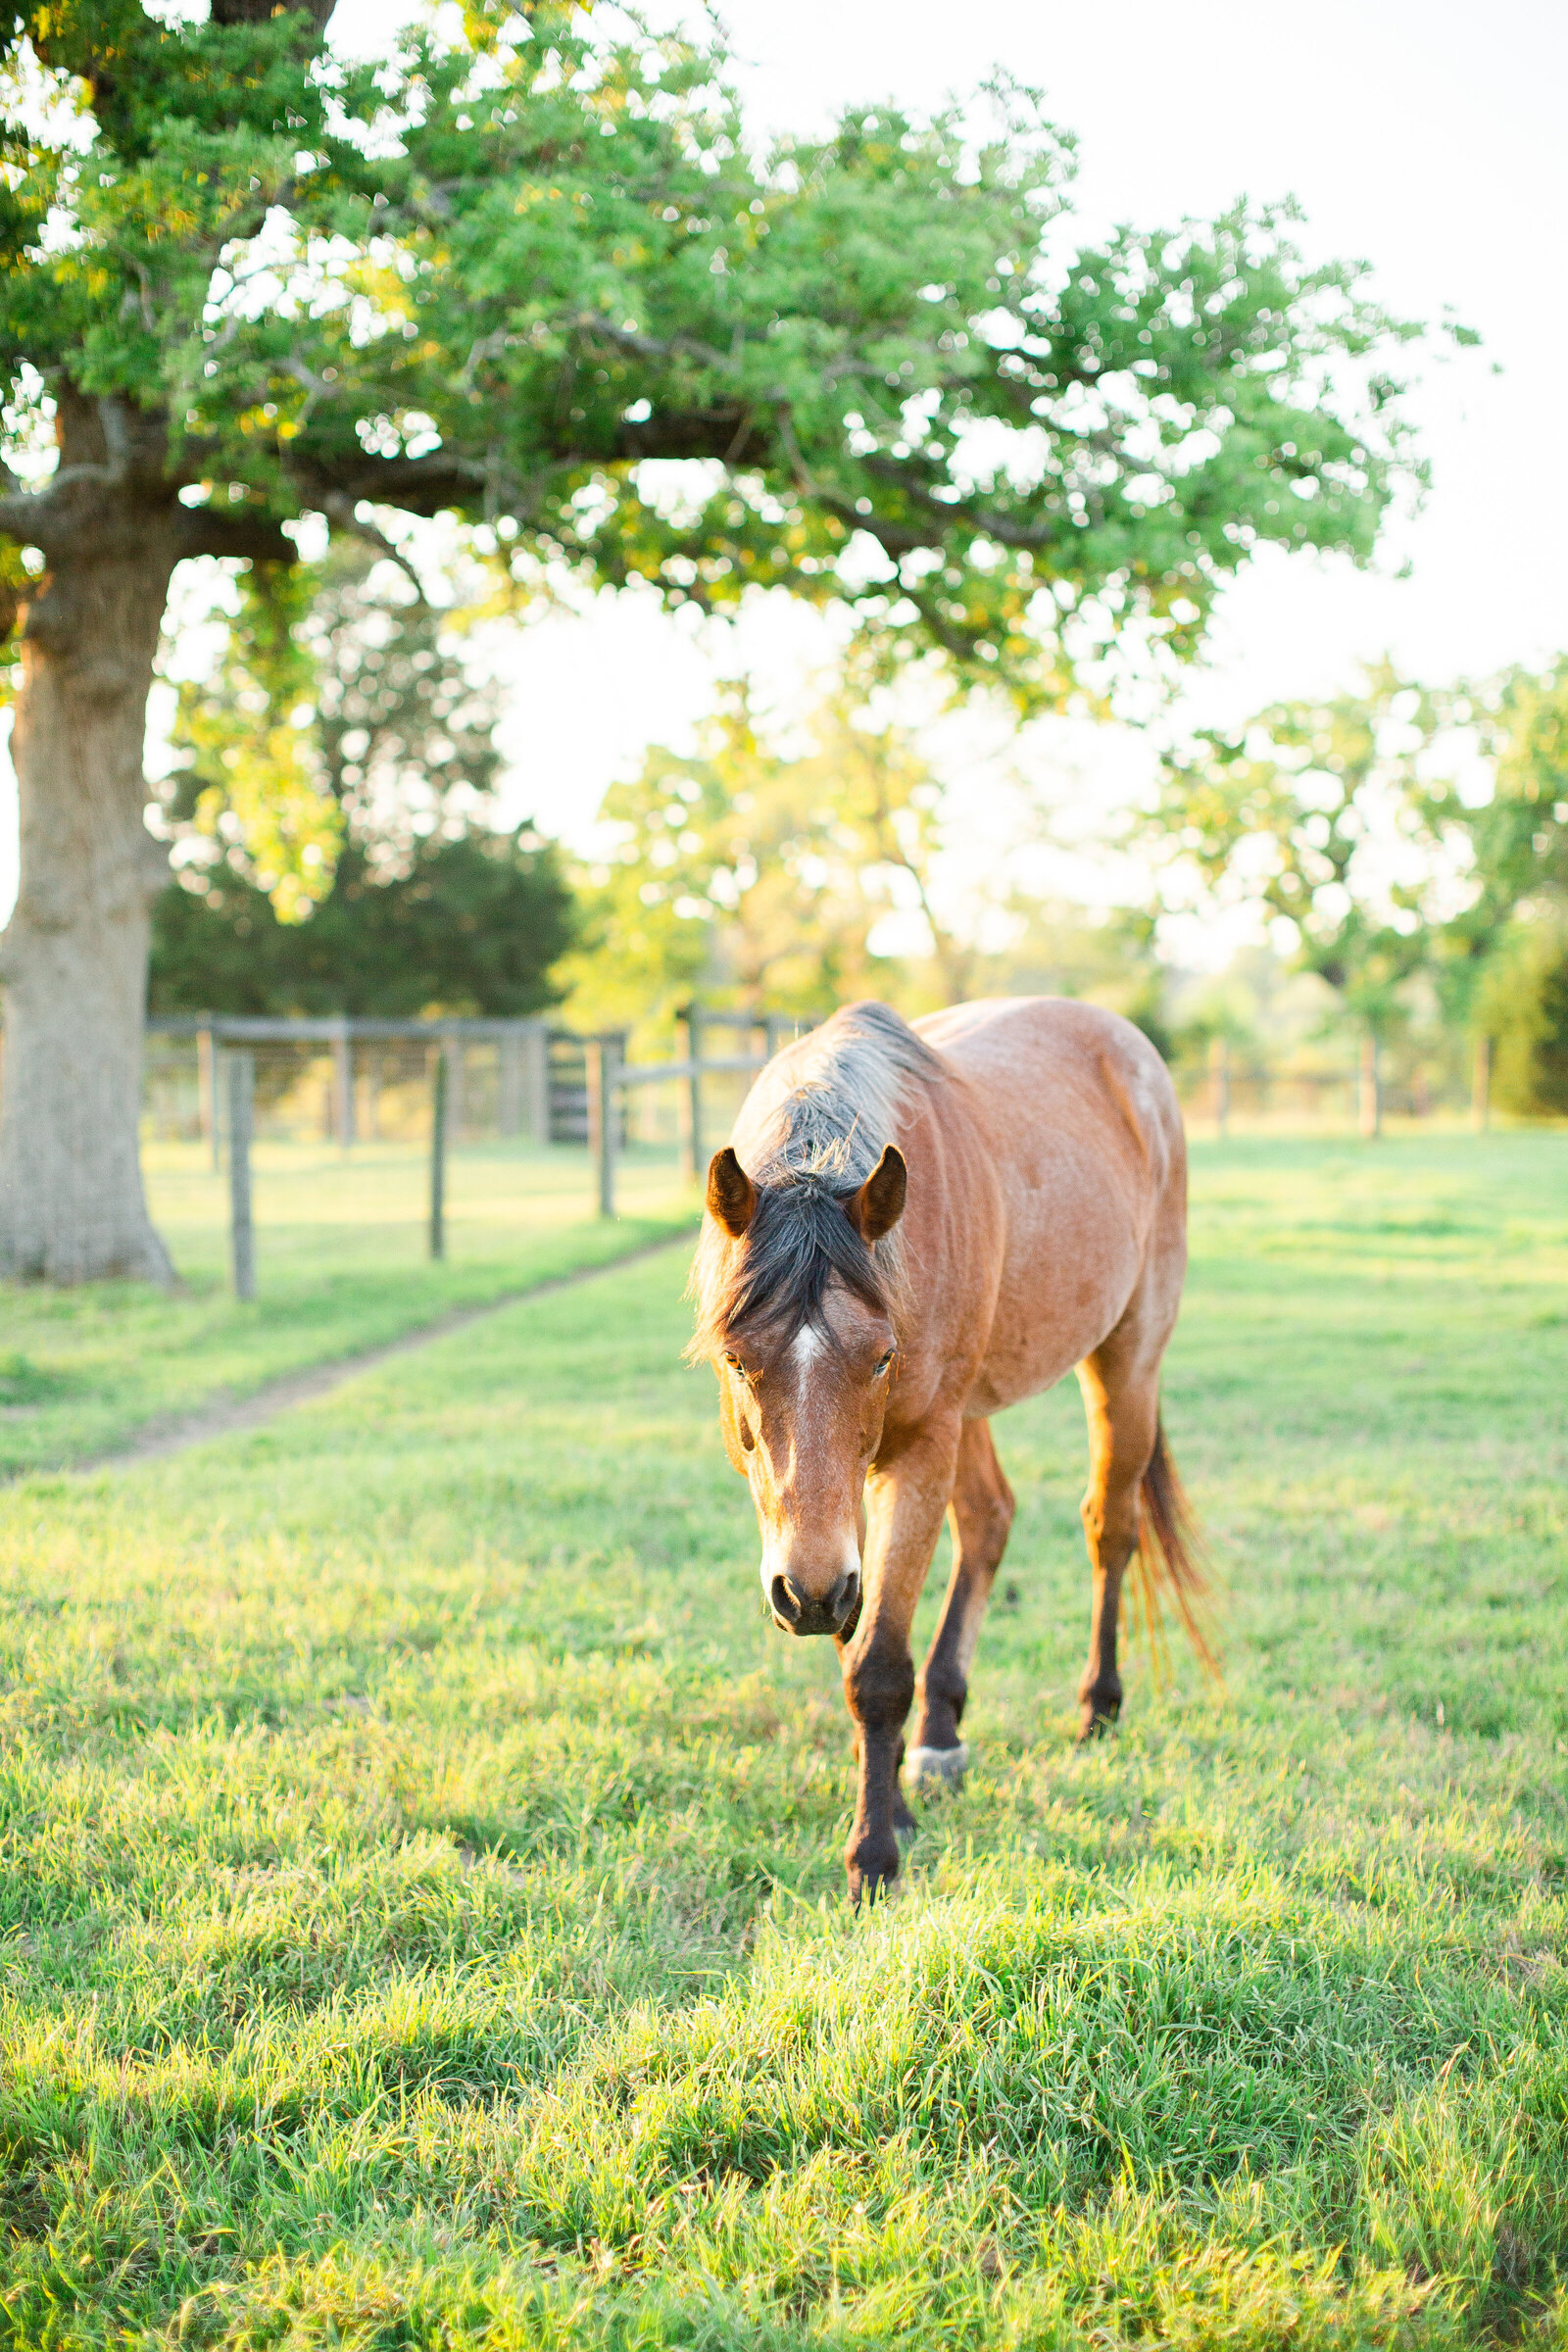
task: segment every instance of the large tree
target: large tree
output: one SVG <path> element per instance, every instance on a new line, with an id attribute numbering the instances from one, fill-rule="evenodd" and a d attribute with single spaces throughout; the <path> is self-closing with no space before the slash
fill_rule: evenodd
<path id="1" fill-rule="evenodd" d="M 57 1279 L 168 1270 L 145 1211 L 136 1158 L 137 1079 L 150 902 L 164 869 L 144 823 L 143 714 L 172 572 L 199 554 L 287 564 L 302 514 L 364 532 L 405 516 L 458 515 L 522 579 L 560 567 L 716 608 L 766 584 L 848 601 L 886 638 L 1039 694 L 1059 689 L 1071 649 L 1139 624 L 1179 654 L 1197 646 L 1215 589 L 1261 541 L 1369 553 L 1399 464 L 1396 399 L 1373 357 L 1396 330 L 1361 297 L 1356 270 L 1303 268 L 1270 216 L 1115 237 L 1075 255 L 1061 223 L 1066 152 L 1027 95 L 999 89 L 996 133 L 978 142 L 956 116 L 917 125 L 890 107 L 858 111 L 828 139 L 753 153 L 714 59 L 636 23 L 480 0 L 400 35 L 378 67 L 350 70 L 324 47 L 330 0 L 274 15 L 271 0 L 213 0 L 209 23 L 167 22 L 132 0 L 17 0 L 8 14 L 0 243 L 12 472 L 0 487 L 22 635 L 14 750 L 22 795 L 22 892 L 3 948 L 7 1060 L 0 1136 L 0 1271 Z"/>
<path id="2" fill-rule="evenodd" d="M 956 782 L 934 769 L 919 731 L 894 719 L 852 666 L 790 727 L 759 720 L 749 681 L 729 685 L 689 759 L 655 746 L 638 775 L 612 785 L 601 808 L 604 857 L 585 876 L 583 941 L 561 968 L 574 1013 L 594 1023 L 657 1018 L 696 992 L 710 1001 L 821 1018 L 848 996 L 894 994 L 903 1004 L 955 1002 L 973 992 L 997 927 L 1019 932 L 1042 911 L 1004 870 L 989 888 L 954 871 L 958 838 L 972 826 L 972 778 Z M 895 912 L 911 918 L 924 943 L 897 961 L 872 949 L 873 933 Z"/>
<path id="3" fill-rule="evenodd" d="M 208 677 L 182 685 L 174 736 L 179 763 L 160 791 L 165 826 L 176 839 L 177 873 L 155 902 L 149 998 L 152 1010 L 404 1017 L 425 1013 L 514 1015 L 536 1012 L 559 998 L 549 972 L 573 939 L 572 900 L 555 848 L 526 824 L 504 826 L 498 809 L 500 681 L 471 671 L 462 639 L 389 563 L 352 541 L 279 581 L 246 582 L 223 658 Z"/>
<path id="4" fill-rule="evenodd" d="M 1491 771 L 1491 791 L 1481 795 L 1442 776 L 1425 788 L 1421 805 L 1436 838 L 1464 845 L 1469 884 L 1466 904 L 1440 928 L 1435 945 L 1439 988 L 1449 1018 L 1471 1030 L 1476 1046 L 1476 1109 L 1484 1121 L 1489 1093 L 1507 1110 L 1561 1115 L 1568 1110 L 1568 659 L 1560 658 L 1543 672 L 1516 666 L 1496 678 L 1430 698 L 1436 721 L 1454 736 L 1470 736 Z"/>
<path id="5" fill-rule="evenodd" d="M 1325 982 L 1361 1034 L 1361 1128 L 1370 1135 L 1381 1128 L 1379 1050 L 1401 1015 L 1405 986 L 1429 958 L 1445 879 L 1426 857 L 1425 796 L 1417 761 L 1433 734 L 1430 701 L 1386 667 L 1369 673 L 1365 691 L 1323 702 L 1273 706 L 1237 730 L 1201 729 L 1185 753 L 1166 760 L 1158 802 L 1143 822 L 1143 837 L 1179 868 L 1194 871 L 1211 901 L 1251 904 L 1293 936 L 1295 964 Z"/>
<path id="6" fill-rule="evenodd" d="M 1449 1016 L 1470 1024 L 1476 1017 L 1483 979 L 1519 919 L 1568 914 L 1568 657 L 1540 672 L 1517 666 L 1490 681 L 1472 683 L 1425 698 L 1430 730 L 1472 741 L 1490 773 L 1491 790 L 1480 794 L 1444 772 L 1425 783 L 1419 795 L 1422 812 L 1435 840 L 1463 843 L 1469 885 L 1464 906 L 1444 923 L 1437 939 L 1439 978 Z"/>

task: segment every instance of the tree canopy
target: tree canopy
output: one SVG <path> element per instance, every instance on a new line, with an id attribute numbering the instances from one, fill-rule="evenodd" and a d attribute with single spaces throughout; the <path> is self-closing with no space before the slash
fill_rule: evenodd
<path id="1" fill-rule="evenodd" d="M 470 828 L 455 839 L 425 838 L 398 870 L 377 872 L 366 849 L 352 842 L 342 854 L 333 890 L 314 915 L 300 924 L 281 923 L 267 893 L 227 868 L 198 893 L 175 881 L 167 887 L 155 910 L 149 980 L 149 1009 L 158 1013 L 205 1010 L 235 1014 L 413 1018 L 430 1013 L 512 1016 L 539 1012 L 559 998 L 550 972 L 573 937 L 571 897 L 552 846 L 523 826 L 509 832 Z"/>
<path id="2" fill-rule="evenodd" d="M 1425 794 L 1424 807 L 1434 830 L 1461 837 L 1468 853 L 1471 888 L 1467 904 L 1444 925 L 1435 943 L 1438 976 L 1449 1014 L 1494 1043 L 1494 1093 L 1501 1107 L 1528 1114 L 1568 1114 L 1568 660 L 1560 659 L 1542 671 L 1518 665 L 1493 680 L 1465 686 L 1434 700 L 1447 727 L 1471 734 L 1490 767 L 1493 789 L 1485 797 L 1465 796 L 1450 779 L 1439 779 Z"/>
<path id="3" fill-rule="evenodd" d="M 1400 1015 L 1400 990 L 1430 956 L 1436 881 L 1422 839 L 1416 757 L 1431 737 L 1422 696 L 1386 666 L 1369 674 L 1365 690 L 1324 702 L 1275 705 L 1237 730 L 1200 729 L 1188 755 L 1167 760 L 1159 800 L 1143 829 L 1155 846 L 1195 869 L 1210 894 L 1248 900 L 1288 927 L 1298 967 L 1315 973 L 1374 1035 L 1384 1035 Z"/>
<path id="4" fill-rule="evenodd" d="M 175 738 L 182 760 L 161 794 L 179 867 L 155 906 L 149 989 L 151 1010 L 403 1017 L 428 1012 L 514 1015 L 538 1011 L 558 997 L 549 973 L 574 936 L 572 899 L 556 851 L 527 825 L 503 826 L 498 811 L 500 689 L 471 675 L 446 622 L 388 563 L 352 543 L 242 596 L 223 658 L 211 677 L 181 686 Z"/>
<path id="5" fill-rule="evenodd" d="M 1140 829 L 1165 861 L 1165 905 L 1181 904 L 1183 868 L 1210 903 L 1243 902 L 1289 925 L 1297 967 L 1319 975 L 1364 1027 L 1383 1037 L 1408 1013 L 1411 981 L 1428 983 L 1453 1035 L 1471 1032 L 1496 1046 L 1495 1099 L 1510 1110 L 1559 1112 L 1568 1102 L 1568 663 L 1539 671 L 1517 666 L 1491 680 L 1432 689 L 1400 678 L 1387 662 L 1368 672 L 1363 688 L 1324 702 L 1274 706 L 1236 730 L 1205 730 L 1165 763 L 1160 796 Z"/>
<path id="6" fill-rule="evenodd" d="M 934 952 L 956 958 L 958 947 L 929 905 L 930 870 L 940 851 L 943 791 L 907 730 L 857 722 L 857 704 L 844 688 L 819 699 L 800 743 L 782 750 L 760 725 L 748 683 L 730 686 L 690 759 L 656 747 L 635 778 L 611 786 L 600 812 L 610 842 L 584 895 L 584 941 L 562 975 L 601 1016 L 633 1019 L 654 1015 L 693 993 L 817 1017 L 848 997 L 886 994 L 889 969 L 870 951 L 877 922 L 902 902 L 927 915 Z"/>
<path id="7" fill-rule="evenodd" d="M 1180 652 L 1195 646 L 1217 586 L 1263 541 L 1368 553 L 1402 460 L 1396 384 L 1377 356 L 1405 332 L 1365 297 L 1356 268 L 1305 268 L 1270 212 L 1116 236 L 1074 253 L 1065 230 L 1071 153 L 1031 93 L 997 83 L 987 132 L 957 113 L 920 122 L 891 107 L 857 110 L 829 139 L 753 151 L 716 53 L 650 33 L 633 19 L 470 5 L 461 36 L 415 24 L 376 66 L 348 66 L 321 46 L 327 4 L 274 15 L 259 0 L 214 0 L 207 24 L 163 23 L 132 0 L 34 0 L 13 18 L 0 212 L 1 339 L 24 472 L 60 417 L 69 463 L 0 502 L 0 528 L 50 556 L 105 527 L 105 493 L 134 483 L 178 498 L 178 550 L 291 560 L 286 526 L 309 511 L 363 529 L 368 508 L 463 514 L 525 574 L 531 559 L 720 609 L 757 584 L 844 598 L 890 646 L 931 646 L 1033 694 L 1060 687 L 1063 617 L 1104 638 L 1135 617 Z"/>
<path id="8" fill-rule="evenodd" d="M 1483 795 L 1466 794 L 1452 776 L 1437 775 L 1419 794 L 1420 807 L 1432 833 L 1463 841 L 1471 886 L 1464 906 L 1444 923 L 1437 945 L 1440 973 L 1450 1009 L 1459 1018 L 1471 1017 L 1484 972 L 1516 923 L 1545 914 L 1568 915 L 1568 658 L 1540 672 L 1519 665 L 1492 680 L 1472 683 L 1427 698 L 1431 728 L 1470 736 L 1490 772 L 1491 789 Z"/>

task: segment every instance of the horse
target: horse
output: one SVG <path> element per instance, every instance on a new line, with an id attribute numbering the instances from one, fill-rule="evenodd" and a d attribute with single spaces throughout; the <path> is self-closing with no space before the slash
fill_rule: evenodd
<path id="1" fill-rule="evenodd" d="M 1173 1087 L 1159 1054 L 1130 1021 L 1074 999 L 1023 998 L 971 1003 L 907 1022 L 878 1002 L 852 1004 L 775 1055 L 756 1079 L 728 1144 L 711 1157 L 692 1279 L 697 1327 L 687 1354 L 715 1366 L 725 1449 L 756 1502 L 763 1597 L 781 1631 L 836 1640 L 858 1756 L 858 1791 L 845 1858 L 852 1900 L 876 1897 L 898 1879 L 899 1838 L 916 1826 L 901 1789 L 960 1781 L 969 1757 L 959 1732 L 983 1616 L 1015 1510 L 992 1439 L 990 1417 L 1077 1370 L 1089 1429 L 1090 1476 L 1082 1510 L 1092 1580 L 1088 1663 L 1079 1686 L 1080 1739 L 1098 1738 L 1120 1714 L 1117 1622 L 1125 1574 L 1136 1559 L 1152 1628 L 1163 1586 L 1203 1657 L 1201 1558 L 1158 1413 L 1159 1366 L 1177 1317 L 1186 1264 L 1186 1140 Z M 910 1655 L 910 1626 L 945 1516 L 952 1514 L 955 1558 L 939 1625 L 918 1678 Z"/>

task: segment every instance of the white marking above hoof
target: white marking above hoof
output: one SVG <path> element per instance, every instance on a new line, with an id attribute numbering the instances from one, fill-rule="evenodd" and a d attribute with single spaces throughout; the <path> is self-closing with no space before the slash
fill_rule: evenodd
<path id="1" fill-rule="evenodd" d="M 906 1787 L 911 1789 L 944 1788 L 956 1789 L 961 1785 L 969 1760 L 968 1745 L 961 1743 L 950 1750 L 919 1746 L 907 1749 L 904 1760 L 903 1777 Z"/>

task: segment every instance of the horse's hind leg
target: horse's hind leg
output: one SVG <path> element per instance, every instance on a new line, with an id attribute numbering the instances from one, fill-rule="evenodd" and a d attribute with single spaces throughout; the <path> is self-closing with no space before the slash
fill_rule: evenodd
<path id="1" fill-rule="evenodd" d="M 951 1507 L 954 1536 L 954 1562 L 941 1619 L 917 1685 L 917 1711 L 913 1738 L 906 1751 L 905 1775 L 911 1788 L 933 1780 L 957 1781 L 968 1755 L 958 1737 L 969 1674 L 987 1603 L 1015 1512 L 1013 1496 L 997 1457 L 988 1423 L 981 1419 L 963 1424 Z"/>
<path id="2" fill-rule="evenodd" d="M 1093 1578 L 1089 1655 L 1077 1693 L 1082 1707 L 1080 1740 L 1091 1740 L 1116 1720 L 1123 1693 L 1117 1663 L 1117 1628 L 1123 1577 L 1138 1543 L 1141 1483 L 1153 1453 L 1158 1422 L 1158 1348 L 1151 1348 L 1135 1318 L 1128 1318 L 1077 1370 L 1089 1428 L 1091 1469 L 1082 1514 Z"/>

